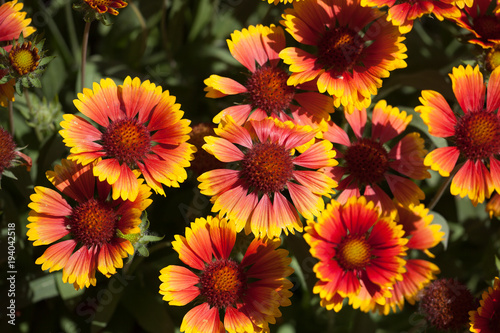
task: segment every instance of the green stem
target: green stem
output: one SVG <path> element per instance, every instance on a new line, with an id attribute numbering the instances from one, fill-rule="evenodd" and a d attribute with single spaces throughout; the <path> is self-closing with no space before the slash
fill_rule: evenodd
<path id="1" fill-rule="evenodd" d="M 8 107 L 7 105 L 8 110 L 9 120 L 9 128 L 12 135 L 13 137 L 15 133 L 14 120 L 13 105 L 12 101 L 8 101 Z"/>
<path id="2" fill-rule="evenodd" d="M 450 174 L 449 177 L 445 178 L 441 185 L 430 202 L 427 208 L 431 210 L 435 207 L 441 198 L 455 174 L 459 170 L 462 165 L 462 164 L 456 166 Z"/>
<path id="3" fill-rule="evenodd" d="M 83 90 L 85 81 L 85 76 L 86 58 L 87 50 L 91 21 L 87 22 L 84 29 L 84 33 L 82 43 L 81 67 L 81 86 L 79 90 Z"/>

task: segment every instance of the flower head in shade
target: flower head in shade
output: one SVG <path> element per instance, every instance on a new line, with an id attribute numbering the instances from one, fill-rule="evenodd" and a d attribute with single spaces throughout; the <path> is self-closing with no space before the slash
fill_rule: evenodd
<path id="1" fill-rule="evenodd" d="M 148 186 L 139 183 L 139 192 L 136 201 L 110 200 L 111 187 L 108 183 L 98 181 L 91 170 L 97 165 L 98 160 L 84 166 L 69 160 L 62 160 L 62 165 L 56 165 L 54 171 L 47 171 L 47 177 L 58 191 L 39 186 L 35 186 L 35 193 L 30 196 L 31 202 L 28 206 L 31 210 L 28 219 L 28 239 L 34 241 L 34 245 L 50 245 L 35 263 L 42 265 L 42 270 L 56 271 L 63 269 L 63 283 L 73 283 L 76 290 L 96 284 L 95 274 L 97 270 L 108 277 L 116 273 L 116 269 L 123 266 L 122 259 L 134 253 L 133 244 L 128 240 L 117 235 L 127 235 L 140 233 L 141 214 L 152 202 L 149 198 L 151 192 Z"/>
<path id="2" fill-rule="evenodd" d="M 488 290 L 483 292 L 479 307 L 475 310 L 469 311 L 470 319 L 470 331 L 476 333 L 495 333 L 499 331 L 500 327 L 500 279 L 496 276 L 493 287 L 489 287 Z"/>
<path id="3" fill-rule="evenodd" d="M 180 332 L 193 332 L 216 333 L 225 331 L 232 332 L 254 332 L 269 331 L 268 323 L 275 323 L 275 318 L 282 316 L 278 307 L 290 305 L 292 283 L 286 278 L 294 271 L 289 266 L 291 261 L 286 250 L 277 248 L 282 242 L 278 239 L 253 239 L 242 258 L 238 259 L 232 254 L 236 239 L 235 225 L 224 218 L 210 217 L 196 219 L 186 230 L 185 237 L 176 235 L 172 245 L 182 261 L 192 269 L 175 265 L 167 266 L 160 271 L 161 286 L 159 292 L 170 305 L 183 306 L 195 300 L 197 305 L 185 315 L 180 328 Z"/>
<path id="4" fill-rule="evenodd" d="M 326 92 L 333 97 L 334 105 L 338 108 L 341 104 L 351 113 L 353 107 L 360 109 L 371 104 L 371 95 L 376 95 L 378 90 L 382 85 L 382 78 L 388 77 L 390 71 L 406 67 L 405 56 L 406 48 L 402 42 L 404 39 L 396 26 L 386 20 L 387 16 L 375 8 L 362 7 L 358 0 L 309 0 L 295 3 L 293 9 L 287 9 L 281 22 L 295 39 L 313 52 L 309 52 L 297 47 L 287 47 L 279 55 L 290 67 L 291 75 L 288 81 L 288 85 L 296 85 L 317 79 L 317 87 L 320 93 Z"/>
<path id="5" fill-rule="evenodd" d="M 396 199 L 404 205 L 417 204 L 424 198 L 424 193 L 411 179 L 423 179 L 430 176 L 423 162 L 426 151 L 424 147 L 424 141 L 418 133 L 410 133 L 397 140 L 393 140 L 404 132 L 412 117 L 405 112 L 390 106 L 383 99 L 374 106 L 371 122 L 371 135 L 364 134 L 367 121 L 367 114 L 366 109 L 356 110 L 351 114 L 346 114 L 346 118 L 356 137 L 352 141 L 346 132 L 333 122 L 329 122 L 329 128 L 324 134 L 324 138 L 334 143 L 337 152 L 338 166 L 327 169 L 326 173 L 339 183 L 337 189 L 340 193 L 337 199 L 340 203 L 345 203 L 349 197 L 363 195 L 381 207 L 383 211 L 394 211 L 395 207 L 392 200 L 382 188 L 386 187 L 385 182 Z"/>
<path id="6" fill-rule="evenodd" d="M 279 52 L 285 47 L 285 37 L 282 27 L 256 25 L 234 32 L 227 41 L 230 51 L 234 58 L 249 70 L 249 74 L 244 85 L 230 78 L 212 75 L 204 81 L 206 85 L 207 97 L 214 98 L 240 94 L 246 98 L 243 103 L 226 108 L 214 117 L 214 122 L 218 124 L 225 115 L 231 115 L 236 123 L 241 125 L 248 119 L 254 119 L 261 120 L 270 116 L 278 118 L 284 121 L 291 120 L 298 124 L 305 125 L 318 126 L 324 120 L 329 120 L 329 113 L 334 111 L 331 98 L 314 91 L 305 90 L 317 90 L 314 85 L 308 84 L 296 87 L 287 85 L 289 74 L 280 64 Z"/>
<path id="7" fill-rule="evenodd" d="M 474 68 L 461 66 L 453 69 L 451 76 L 453 91 L 461 108 L 460 112 L 454 112 L 441 94 L 435 91 L 423 91 L 419 101 L 423 104 L 414 109 L 420 113 L 423 120 L 428 127 L 431 135 L 448 139 L 450 146 L 437 148 L 429 153 L 423 162 L 444 177 L 449 177 L 458 162 L 460 163 L 451 183 L 451 195 L 468 196 L 474 205 L 481 203 L 491 195 L 494 190 L 500 191 L 500 161 L 494 156 L 500 154 L 500 121 L 498 111 L 500 104 L 500 67 L 493 71 L 489 79 L 487 96 L 484 82 L 478 66 Z"/>
<path id="8" fill-rule="evenodd" d="M 463 284 L 453 279 L 439 279 L 434 281 L 423 290 L 419 305 L 419 309 L 429 323 L 434 327 L 443 331 L 447 330 L 462 331 L 467 327 L 469 317 L 468 314 L 475 306 L 475 300 L 469 289 Z"/>
<path id="9" fill-rule="evenodd" d="M 261 0 L 263 1 L 267 1 L 269 4 L 274 3 L 274 5 L 276 5 L 280 3 L 284 3 L 284 4 L 296 2 L 302 1 L 304 0 Z"/>
<path id="10" fill-rule="evenodd" d="M 400 281 L 404 272 L 407 239 L 403 237 L 404 233 L 401 225 L 397 225 L 393 215 L 381 215 L 379 209 L 375 207 L 374 203 L 362 197 L 351 197 L 344 206 L 333 200 L 318 218 L 316 222 L 309 220 L 305 231 L 304 238 L 309 245 L 312 256 L 320 260 L 314 267 L 314 271 L 318 280 L 312 291 L 321 297 L 321 305 L 331 310 L 339 311 L 342 307 L 343 298 L 348 297 L 350 303 L 375 301 L 384 305 L 385 298 L 391 296 L 389 289 L 396 281 Z"/>
<path id="11" fill-rule="evenodd" d="M 13 175 L 8 172 L 9 168 L 25 164 L 29 170 L 31 168 L 32 162 L 31 158 L 27 155 L 23 154 L 17 146 L 12 135 L 8 131 L 1 127 L 0 128 L 0 181 L 3 173 L 5 173 L 9 176 L 15 178 Z"/>
<path id="12" fill-rule="evenodd" d="M 132 79 L 128 76 L 118 88 L 112 79 L 101 79 L 100 84 L 94 83 L 92 90 L 85 88 L 74 102 L 77 109 L 93 122 L 72 114 L 65 114 L 61 123 L 62 129 L 60 133 L 66 145 L 71 148 L 69 158 L 85 165 L 98 160 L 92 172 L 102 181 L 106 180 L 113 188 L 113 199 L 135 200 L 139 192 L 140 183 L 137 178 L 137 174 L 142 174 L 147 184 L 157 193 L 165 195 L 163 185 L 176 187 L 188 177 L 185 168 L 189 166 L 195 147 L 185 141 L 189 140 L 190 121 L 182 118 L 183 112 L 168 91 L 163 92 L 161 87 L 147 81 L 141 82 L 138 78 Z"/>
<path id="13" fill-rule="evenodd" d="M 302 226 L 298 212 L 310 220 L 324 209 L 323 195 L 328 197 L 336 183 L 318 169 L 336 165 L 331 143 L 323 139 L 314 144 L 314 138 L 318 131 L 308 126 L 295 125 L 289 121 L 284 123 L 274 118 L 248 121 L 245 126 L 237 125 L 228 115 L 214 132 L 220 137 L 206 137 L 203 148 L 221 161 L 235 164 L 234 169 L 218 169 L 206 172 L 199 177 L 201 193 L 210 196 L 214 204 L 212 211 L 217 212 L 235 222 L 237 233 L 244 229 L 247 234 L 251 232 L 258 237 L 268 236 L 272 237 L 279 236 L 283 230 L 287 234 L 296 230 L 302 231 Z"/>
<path id="14" fill-rule="evenodd" d="M 101 21 L 107 25 L 107 21 L 106 14 L 108 13 L 112 15 L 117 16 L 119 13 L 117 9 L 125 8 L 128 4 L 127 2 L 120 0 L 79 0 L 77 3 L 73 4 L 73 8 L 78 11 L 82 12 L 84 16 L 84 20 L 87 22 L 92 22 L 93 20 L 97 20 Z"/>
<path id="15" fill-rule="evenodd" d="M 391 21 L 398 26 L 401 33 L 405 34 L 411 31 L 413 27 L 413 21 L 425 15 L 432 14 L 442 22 L 444 18 L 457 17 L 461 16 L 459 8 L 455 6 L 453 0 L 432 0 L 416 1 L 394 0 L 361 0 L 361 6 L 389 7 L 388 14 L 388 20 Z"/>
<path id="16" fill-rule="evenodd" d="M 491 47 L 495 44 L 500 42 L 500 5 L 498 5 L 497 1 L 485 0 L 474 0 L 473 5 L 461 9 L 461 15 L 458 17 L 451 17 L 450 19 L 456 23 L 460 27 L 467 30 L 471 33 L 465 37 L 469 43 L 477 44 L 485 48 Z M 491 6 L 493 2 L 495 5 Z"/>
<path id="17" fill-rule="evenodd" d="M 405 266 L 406 272 L 402 274 L 402 280 L 398 281 L 392 286 L 390 291 L 392 295 L 385 299 L 385 303 L 381 302 L 378 303 L 362 294 L 355 303 L 363 312 L 376 311 L 381 314 L 388 315 L 390 311 L 397 312 L 398 307 L 402 311 L 406 299 L 410 304 L 414 305 L 421 290 L 433 280 L 440 271 L 436 265 L 426 260 L 418 259 L 413 252 L 417 252 L 421 251 L 433 258 L 435 256 L 428 250 L 437 245 L 443 238 L 445 233 L 441 231 L 441 226 L 437 224 L 432 224 L 433 215 L 428 215 L 429 211 L 423 204 L 417 205 L 410 204 L 409 208 L 397 203 L 398 219 L 398 225 L 402 225 L 405 233 L 404 237 L 408 239 L 406 246 L 409 250 L 409 257 L 405 258 L 406 262 Z"/>

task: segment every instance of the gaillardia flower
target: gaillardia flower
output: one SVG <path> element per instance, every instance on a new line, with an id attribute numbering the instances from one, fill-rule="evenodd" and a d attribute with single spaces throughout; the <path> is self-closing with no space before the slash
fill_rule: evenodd
<path id="1" fill-rule="evenodd" d="M 459 169 L 453 177 L 451 185 L 451 195 L 468 196 L 474 205 L 481 203 L 492 194 L 495 189 L 500 193 L 500 161 L 494 156 L 500 154 L 500 122 L 498 111 L 500 104 L 500 67 L 493 71 L 489 79 L 487 96 L 485 105 L 485 96 L 486 88 L 478 65 L 474 69 L 469 65 L 465 68 L 461 66 L 453 69 L 451 76 L 453 90 L 462 111 L 454 113 L 443 96 L 439 92 L 424 90 L 420 99 L 422 105 L 415 108 L 429 128 L 429 134 L 438 137 L 447 138 L 451 146 L 438 148 L 429 153 L 423 162 L 444 177 L 449 177 L 460 158 Z"/>
<path id="2" fill-rule="evenodd" d="M 482 46 L 484 48 L 488 48 L 500 42 L 500 7 L 497 1 L 485 0 L 474 0 L 473 5 L 460 10 L 462 14 L 458 17 L 451 17 L 450 19 L 456 23 L 460 27 L 470 31 L 470 36 L 465 36 L 468 42 Z M 495 5 L 491 6 L 494 2 Z"/>
<path id="3" fill-rule="evenodd" d="M 90 7 L 99 13 L 102 14 L 107 12 L 113 15 L 118 15 L 118 11 L 116 9 L 124 8 L 128 5 L 127 2 L 120 0 L 84 0 Z"/>
<path id="4" fill-rule="evenodd" d="M 30 35 L 37 30 L 30 26 L 31 20 L 26 18 L 26 12 L 21 12 L 23 7 L 23 3 L 18 3 L 18 0 L 14 0 L 12 1 L 8 1 L 0 6 L 0 41 L 11 41 L 18 38 L 22 33 L 25 38 Z M 10 46 L 4 47 L 6 51 L 10 51 Z"/>
<path id="5" fill-rule="evenodd" d="M 291 261 L 286 250 L 277 248 L 282 242 L 278 239 L 253 239 L 242 258 L 238 259 L 231 255 L 236 242 L 236 232 L 234 223 L 226 221 L 225 218 L 210 217 L 197 219 L 186 229 L 185 237 L 177 235 L 172 243 L 173 249 L 179 253 L 180 260 L 193 269 L 175 265 L 167 266 L 160 271 L 161 286 L 159 292 L 170 305 L 183 306 L 195 300 L 196 306 L 185 315 L 179 331 L 188 333 L 195 332 L 214 333 L 225 332 L 269 332 L 268 323 L 275 324 L 275 318 L 281 316 L 279 306 L 287 306 L 291 304 L 290 300 L 292 283 L 286 278 L 294 271 L 289 266 Z"/>
<path id="6" fill-rule="evenodd" d="M 488 213 L 491 219 L 493 216 L 498 217 L 496 218 L 500 217 L 500 194 L 496 193 L 494 193 L 491 198 L 486 205 L 485 209 Z"/>
<path id="7" fill-rule="evenodd" d="M 243 126 L 238 125 L 228 115 L 214 132 L 220 137 L 206 137 L 203 148 L 222 162 L 235 164 L 234 169 L 218 169 L 206 172 L 199 177 L 201 193 L 211 197 L 213 204 L 212 211 L 217 212 L 235 222 L 237 233 L 244 229 L 247 234 L 251 232 L 257 237 L 268 236 L 272 238 L 280 235 L 283 230 L 287 234 L 296 230 L 302 231 L 302 225 L 298 212 L 310 220 L 324 209 L 323 195 L 328 196 L 337 184 L 319 169 L 337 164 L 333 158 L 335 154 L 329 141 L 323 140 L 314 143 L 314 138 L 318 131 L 308 126 L 294 125 L 291 121 L 283 122 L 274 118 L 268 118 L 260 121 L 250 120 Z M 291 203 L 284 194 L 291 198 Z"/>
<path id="8" fill-rule="evenodd" d="M 433 14 L 442 22 L 444 18 L 457 17 L 461 15 L 459 8 L 455 6 L 453 0 L 430 0 L 418 1 L 396 0 L 361 0 L 361 6 L 389 7 L 388 14 L 388 20 L 392 22 L 399 27 L 400 32 L 404 34 L 410 32 L 413 26 L 413 21 L 427 14 Z"/>
<path id="9" fill-rule="evenodd" d="M 415 256 L 416 252 L 422 251 L 431 257 L 435 256 L 428 250 L 437 245 L 444 237 L 445 233 L 441 231 L 441 226 L 437 224 L 432 224 L 433 215 L 429 215 L 429 209 L 425 208 L 423 204 L 417 205 L 410 204 L 408 208 L 399 203 L 396 205 L 398 213 L 398 225 L 402 225 L 405 233 L 404 237 L 408 239 L 406 246 L 411 252 L 408 255 L 405 266 L 406 272 L 402 274 L 402 280 L 398 281 L 390 287 L 392 296 L 385 299 L 385 304 L 380 304 L 369 298 L 361 296 L 355 297 L 359 300 L 353 302 L 353 306 L 359 306 L 362 312 L 376 311 L 381 314 L 388 315 L 390 311 L 397 312 L 397 307 L 402 311 L 405 300 L 413 305 L 418 300 L 418 296 L 422 289 L 432 281 L 440 271 L 436 265 L 426 260 L 420 259 Z"/>
<path id="10" fill-rule="evenodd" d="M 60 133 L 66 145 L 71 148 L 69 158 L 85 165 L 99 159 L 92 172 L 102 181 L 106 180 L 113 188 L 113 199 L 135 200 L 139 192 L 140 183 L 136 175 L 142 173 L 147 184 L 157 193 L 165 195 L 162 185 L 178 187 L 188 176 L 184 168 L 189 166 L 195 147 L 185 141 L 189 140 L 190 121 L 182 118 L 183 112 L 168 91 L 163 92 L 161 87 L 147 81 L 141 82 L 138 78 L 132 79 L 128 76 L 118 88 L 112 79 L 101 79 L 100 84 L 94 83 L 93 90 L 85 88 L 74 102 L 76 108 L 97 124 L 90 122 L 82 117 L 66 113 L 61 124 L 62 129 Z"/>
<path id="11" fill-rule="evenodd" d="M 484 54 L 483 58 L 484 66 L 487 70 L 491 72 L 496 68 L 500 66 L 500 43 L 495 43 L 492 47 L 485 49 L 484 50 Z"/>
<path id="12" fill-rule="evenodd" d="M 123 266 L 122 259 L 134 253 L 133 243 L 120 236 L 140 233 L 141 213 L 153 202 L 149 198 L 151 192 L 148 186 L 139 184 L 138 196 L 134 202 L 120 199 L 110 200 L 111 187 L 108 183 L 98 181 L 91 170 L 97 166 L 98 160 L 83 166 L 71 160 L 62 160 L 62 165 L 56 165 L 54 171 L 47 171 L 47 178 L 66 198 L 56 191 L 45 187 L 37 186 L 30 198 L 32 202 L 27 206 L 31 209 L 28 219 L 28 239 L 34 242 L 34 246 L 51 244 L 37 260 L 35 264 L 42 264 L 41 268 L 50 272 L 63 269 L 62 281 L 66 283 L 73 283 L 76 290 L 96 284 L 95 274 L 97 270 L 108 277 L 116 273 L 116 269 Z"/>
<path id="13" fill-rule="evenodd" d="M 280 64 L 279 52 L 285 47 L 285 37 L 282 27 L 256 25 L 233 32 L 230 40 L 226 40 L 230 51 L 234 58 L 247 68 L 251 72 L 244 85 L 232 79 L 216 75 L 212 75 L 204 81 L 206 85 L 207 97 L 216 98 L 232 95 L 242 94 L 245 98 L 244 103 L 228 107 L 214 117 L 214 122 L 218 124 L 225 115 L 231 115 L 236 123 L 241 125 L 248 119 L 261 120 L 270 116 L 286 121 L 290 120 L 297 124 L 304 125 L 318 126 L 322 120 L 329 120 L 329 113 L 334 112 L 331 98 L 317 92 L 315 85 L 307 84 L 295 87 L 287 85 L 289 74 Z"/>
<path id="14" fill-rule="evenodd" d="M 381 215 L 379 209 L 375 207 L 374 203 L 362 197 L 351 197 L 344 206 L 333 200 L 317 219 L 317 223 L 309 219 L 305 231 L 304 238 L 310 246 L 311 255 L 320 260 L 313 268 L 318 280 L 312 291 L 321 297 L 321 305 L 331 310 L 339 311 L 342 307 L 343 299 L 348 297 L 350 303 L 357 302 L 368 302 L 372 300 L 383 305 L 386 298 L 391 296 L 389 289 L 396 281 L 400 281 L 404 272 L 407 239 L 403 238 L 404 232 L 401 225 L 397 225 L 393 215 Z"/>
<path id="15" fill-rule="evenodd" d="M 470 331 L 476 333 L 496 333 L 500 328 L 500 279 L 496 276 L 493 287 L 489 287 L 488 290 L 483 292 L 479 308 L 469 312 L 470 318 Z"/>
<path id="16" fill-rule="evenodd" d="M 382 78 L 388 77 L 390 71 L 406 67 L 405 56 L 406 46 L 402 43 L 404 39 L 396 26 L 386 20 L 388 16 L 377 9 L 361 6 L 358 0 L 307 0 L 294 3 L 293 9 L 286 9 L 281 22 L 295 39 L 307 47 L 312 46 L 312 53 L 297 47 L 287 47 L 279 55 L 290 67 L 291 75 L 288 81 L 288 85 L 296 85 L 317 79 L 317 87 L 320 93 L 326 92 L 333 97 L 335 107 L 342 105 L 351 113 L 353 107 L 360 109 L 371 104 L 371 95 L 376 95 L 378 90 L 382 85 Z"/>
<path id="17" fill-rule="evenodd" d="M 348 134 L 333 122 L 329 122 L 328 130 L 324 134 L 324 139 L 331 141 L 336 146 L 339 165 L 327 169 L 326 173 L 332 177 L 339 185 L 337 189 L 340 193 L 337 199 L 340 203 L 345 203 L 349 197 L 363 195 L 369 200 L 373 201 L 385 211 L 394 211 L 395 207 L 392 200 L 383 189 L 386 183 L 396 199 L 404 205 L 417 204 L 425 197 L 424 193 L 411 179 L 421 180 L 430 177 L 426 167 L 423 162 L 426 151 L 424 147 L 424 141 L 417 132 L 407 134 L 399 140 L 393 140 L 404 132 L 413 117 L 405 112 L 389 105 L 382 99 L 374 107 L 371 122 L 371 135 L 364 135 L 367 119 L 366 109 L 356 110 L 351 114 L 346 113 L 346 118 L 355 135 L 355 140 L 350 140 Z"/>
<path id="18" fill-rule="evenodd" d="M 6 173 L 7 176 L 14 177 L 13 174 L 7 173 L 9 168 L 24 164 L 27 166 L 28 170 L 32 167 L 32 161 L 30 157 L 21 152 L 17 146 L 12 135 L 8 131 L 1 127 L 0 128 L 0 179 L 1 181 L 2 174 Z M 23 158 L 24 162 L 20 160 Z"/>

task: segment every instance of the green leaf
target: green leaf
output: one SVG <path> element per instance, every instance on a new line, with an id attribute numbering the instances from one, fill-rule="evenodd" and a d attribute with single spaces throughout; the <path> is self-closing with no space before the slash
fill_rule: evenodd
<path id="1" fill-rule="evenodd" d="M 62 280 L 62 272 L 56 272 L 58 273 L 54 273 L 54 278 L 56 282 L 57 288 L 61 298 L 64 300 L 67 300 L 78 296 L 84 293 L 85 289 L 83 288 L 79 290 L 75 290 L 73 284 L 69 283 L 64 283 Z"/>
<path id="2" fill-rule="evenodd" d="M 56 283 L 54 274 L 49 274 L 29 282 L 29 286 L 31 293 L 31 300 L 33 304 L 40 301 L 58 296 L 59 294 Z"/>
<path id="3" fill-rule="evenodd" d="M 443 244 L 445 251 L 447 248 L 450 235 L 450 229 L 447 220 L 440 214 L 434 211 L 430 211 L 429 214 L 433 216 L 433 219 L 432 224 L 436 224 L 441 226 L 441 231 L 445 233 L 443 240 L 440 242 Z"/>

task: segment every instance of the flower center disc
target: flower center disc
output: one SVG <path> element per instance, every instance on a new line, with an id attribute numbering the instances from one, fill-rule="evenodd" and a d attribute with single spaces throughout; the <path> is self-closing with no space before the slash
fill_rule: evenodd
<path id="1" fill-rule="evenodd" d="M 294 97 L 295 88 L 287 85 L 287 82 L 289 75 L 280 68 L 267 66 L 265 66 L 256 70 L 248 80 L 246 86 L 252 108 L 259 108 L 267 112 L 268 116 L 272 114 L 279 114 L 279 112 L 287 109 Z"/>
<path id="2" fill-rule="evenodd" d="M 344 238 L 341 242 L 337 250 L 337 256 L 338 262 L 341 267 L 346 270 L 357 270 L 365 268 L 368 264 L 370 262 L 371 254 L 370 246 L 364 237 L 357 235 L 353 235 L 351 234 Z"/>
<path id="3" fill-rule="evenodd" d="M 135 117 L 132 119 L 127 119 L 119 120 L 110 124 L 110 125 L 102 136 L 103 147 L 108 156 L 117 159 L 121 162 L 135 167 L 138 162 L 151 150 L 151 139 L 149 131 L 145 127 L 144 125 L 138 123 Z"/>
<path id="4" fill-rule="evenodd" d="M 349 28 L 343 27 L 339 27 L 327 31 L 322 37 L 318 45 L 318 61 L 328 69 L 331 69 L 337 72 L 341 72 L 352 69 L 353 65 L 357 63 L 363 50 L 362 38 L 356 32 Z"/>
<path id="5" fill-rule="evenodd" d="M 87 246 L 107 243 L 114 237 L 116 229 L 116 224 L 118 217 L 115 211 L 107 204 L 91 198 L 90 200 L 81 204 L 73 210 L 73 214 L 68 218 L 67 225 L 75 239 Z"/>
<path id="6" fill-rule="evenodd" d="M 467 159 L 475 160 L 488 158 L 494 154 L 500 153 L 500 122 L 496 114 L 489 112 L 469 112 L 460 118 L 455 128 L 455 141 L 458 149 L 465 155 Z"/>
<path id="7" fill-rule="evenodd" d="M 200 277 L 200 283 L 201 287 L 200 292 L 202 296 L 206 297 L 207 303 L 212 307 L 223 308 L 234 304 L 243 294 L 246 284 L 246 278 L 243 272 L 237 263 L 231 260 L 224 259 L 220 259 L 207 265 Z"/>
<path id="8" fill-rule="evenodd" d="M 347 169 L 352 176 L 361 184 L 371 184 L 382 180 L 384 174 L 389 168 L 389 158 L 386 149 L 378 142 L 368 139 L 362 139 L 349 147 L 344 156 Z"/>
<path id="9" fill-rule="evenodd" d="M 10 167 L 12 162 L 16 156 L 15 151 L 16 145 L 11 134 L 3 128 L 0 128 L 0 176 L 4 170 Z"/>
<path id="10" fill-rule="evenodd" d="M 473 25 L 474 29 L 479 36 L 483 38 L 490 39 L 500 39 L 500 22 L 496 17 L 484 15 L 476 18 L 473 21 Z"/>
<path id="11" fill-rule="evenodd" d="M 247 183 L 258 191 L 265 193 L 273 193 L 283 190 L 288 180 L 292 178 L 293 172 L 293 165 L 289 150 L 285 150 L 282 146 L 275 143 L 259 143 L 246 153 L 241 165 L 241 176 L 246 179 Z"/>
<path id="12" fill-rule="evenodd" d="M 38 66 L 40 58 L 37 47 L 31 48 L 32 45 L 31 42 L 26 42 L 22 44 L 18 44 L 13 47 L 9 53 L 9 57 L 11 65 L 20 75 L 24 75 L 33 72 Z"/>
<path id="13" fill-rule="evenodd" d="M 496 67 L 500 66 L 500 49 L 499 45 L 489 49 L 489 50 L 486 56 L 486 60 L 485 63 L 486 67 L 489 71 L 493 71 Z"/>

